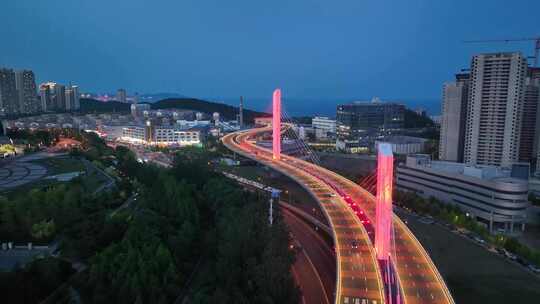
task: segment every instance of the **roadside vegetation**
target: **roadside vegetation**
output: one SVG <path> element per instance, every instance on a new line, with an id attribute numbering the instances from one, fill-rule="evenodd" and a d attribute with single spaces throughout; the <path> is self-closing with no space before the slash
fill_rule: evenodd
<path id="1" fill-rule="evenodd" d="M 485 241 L 495 248 L 503 249 L 522 258 L 540 268 L 540 251 L 530 248 L 519 242 L 516 238 L 507 236 L 500 234 L 490 234 L 487 228 L 463 211 L 457 206 L 441 202 L 433 197 L 425 199 L 414 193 L 410 192 L 395 191 L 394 199 L 397 204 L 418 214 L 426 216 L 430 216 L 437 219 L 450 224 L 460 229 L 464 229 Z"/>
<path id="2" fill-rule="evenodd" d="M 0 239 L 26 243 L 31 241 L 40 244 L 59 243 L 58 256 L 39 259 L 11 272 L 0 273 L 0 282 L 3 298 L 10 302 L 20 300 L 20 293 L 25 293 L 25 302 L 31 303 L 40 302 L 69 278 L 69 284 L 59 289 L 47 303 L 68 303 L 76 297 L 85 303 L 171 303 L 183 296 L 191 303 L 298 303 L 299 292 L 289 271 L 294 261 L 294 252 L 289 250 L 289 235 L 277 209 L 273 226 L 268 225 L 267 202 L 244 190 L 214 170 L 212 160 L 219 156 L 219 143 L 215 143 L 213 152 L 200 148 L 188 148 L 178 151 L 172 168 L 166 169 L 139 162 L 131 151 L 124 147 L 110 148 L 96 134 L 83 132 L 75 135 L 81 143 L 81 149 L 71 150 L 71 156 L 86 159 L 104 170 L 112 170 L 118 178 L 116 191 L 95 193 L 87 190 L 81 180 L 77 179 L 65 184 L 50 185 L 8 198 L 0 198 Z M 204 273 L 204 279 L 191 284 L 191 279 L 198 272 Z M 76 271 L 76 263 L 84 266 Z"/>

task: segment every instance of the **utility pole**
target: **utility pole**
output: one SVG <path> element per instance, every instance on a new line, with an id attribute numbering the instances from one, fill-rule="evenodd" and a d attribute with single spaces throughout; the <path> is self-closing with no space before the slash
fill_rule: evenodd
<path id="1" fill-rule="evenodd" d="M 239 120 L 238 122 L 241 130 L 243 127 L 243 96 L 240 96 L 239 113 Z"/>
<path id="2" fill-rule="evenodd" d="M 276 189 L 273 189 L 271 193 L 269 208 L 269 225 L 272 226 L 273 222 L 273 203 L 275 199 L 277 203 L 278 202 L 279 202 L 280 191 Z"/>

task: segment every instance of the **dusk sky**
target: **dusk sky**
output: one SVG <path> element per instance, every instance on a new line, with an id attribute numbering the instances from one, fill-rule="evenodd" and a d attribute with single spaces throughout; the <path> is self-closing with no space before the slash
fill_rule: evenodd
<path id="1" fill-rule="evenodd" d="M 462 40 L 475 39 L 518 38 L 540 35 L 540 0 L 441 1 L 427 0 L 387 1 L 377 0 L 303 1 L 281 0 L 265 1 L 233 0 L 225 1 L 193 0 L 87 0 L 5 0 L 0 11 L 0 42 L 0 66 L 33 69 L 40 81 L 52 80 L 66 83 L 71 81 L 80 85 L 83 91 L 113 92 L 120 87 L 143 93 L 174 92 L 190 96 L 222 98 L 242 95 L 256 97 L 270 96 L 274 87 L 282 87 L 284 96 L 299 98 L 349 98 L 377 96 L 383 98 L 440 99 L 442 83 L 453 78 L 453 74 L 468 66 L 471 54 L 488 51 L 520 50 L 531 56 L 533 42 L 510 44 L 463 44 Z"/>

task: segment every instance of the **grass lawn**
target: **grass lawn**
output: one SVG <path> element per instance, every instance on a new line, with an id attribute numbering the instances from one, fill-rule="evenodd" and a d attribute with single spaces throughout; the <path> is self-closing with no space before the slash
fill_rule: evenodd
<path id="1" fill-rule="evenodd" d="M 427 250 L 446 281 L 457 304 L 458 303 L 534 303 L 540 296 L 540 278 L 530 273 L 519 266 L 509 262 L 499 255 L 490 252 L 475 243 L 440 226 L 420 223 L 416 219 L 406 215 L 409 227 Z"/>

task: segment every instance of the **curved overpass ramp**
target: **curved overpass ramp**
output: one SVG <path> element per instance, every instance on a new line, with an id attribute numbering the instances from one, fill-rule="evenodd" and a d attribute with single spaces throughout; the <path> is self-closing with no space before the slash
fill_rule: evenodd
<path id="1" fill-rule="evenodd" d="M 366 230 L 352 211 L 334 189 L 310 174 L 288 163 L 293 159 L 283 155 L 281 160 L 277 161 L 272 159 L 272 152 L 256 146 L 249 140 L 258 133 L 270 131 L 270 127 L 246 131 L 229 134 L 223 138 L 223 143 L 234 152 L 270 167 L 293 179 L 303 187 L 317 200 L 326 216 L 333 232 L 333 237 L 336 250 L 337 276 L 336 280 L 335 303 L 360 303 L 379 304 L 384 303 L 384 289 L 374 250 Z M 350 246 L 354 241 L 356 249 Z"/>
<path id="2" fill-rule="evenodd" d="M 259 134 L 271 131 L 271 126 L 232 133 L 223 138 L 223 142 L 227 148 L 237 153 L 274 169 L 290 177 L 307 190 L 319 203 L 330 224 L 336 249 L 336 258 L 337 270 L 335 303 L 368 304 L 385 303 L 384 285 L 368 231 L 366 230 L 375 219 L 375 197 L 351 181 L 333 172 L 308 162 L 282 154 L 281 160 L 272 160 L 272 151 L 255 145 L 254 138 Z M 420 303 L 453 304 L 453 299 L 437 269 L 424 249 L 403 222 L 395 214 L 393 218 L 394 236 L 394 251 L 391 258 L 395 267 L 401 295 L 400 302 L 414 304 Z M 362 223 L 351 206 L 351 201 L 358 205 L 369 220 Z"/>

